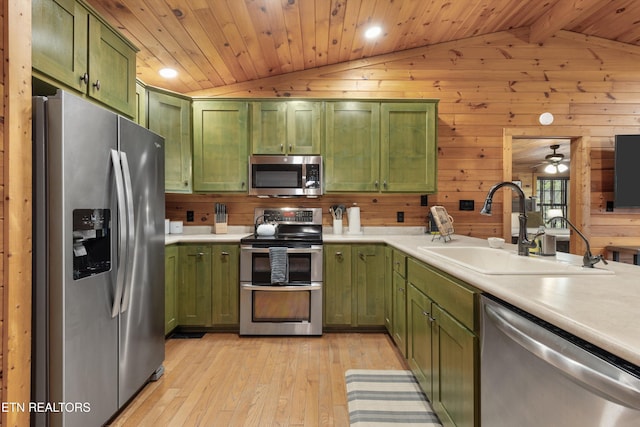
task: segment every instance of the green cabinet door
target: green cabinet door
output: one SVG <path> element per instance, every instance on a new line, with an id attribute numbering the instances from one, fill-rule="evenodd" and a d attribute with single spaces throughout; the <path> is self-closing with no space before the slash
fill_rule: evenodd
<path id="1" fill-rule="evenodd" d="M 225 101 L 195 100 L 193 104 L 193 141 L 194 153 L 193 157 L 194 191 L 247 192 L 248 166 L 248 103 L 240 101 Z"/>
<path id="2" fill-rule="evenodd" d="M 147 118 L 147 91 L 145 86 L 138 81 L 136 84 L 136 113 L 134 119 L 135 122 L 144 127 L 148 127 Z"/>
<path id="3" fill-rule="evenodd" d="M 326 192 L 356 191 L 379 191 L 380 137 L 380 104 L 375 102 L 360 102 L 342 101 L 340 102 L 327 102 L 325 106 L 325 139 L 323 152 L 324 164 L 324 179 Z"/>
<path id="4" fill-rule="evenodd" d="M 170 245 L 165 247 L 165 335 L 169 333 L 177 326 L 178 316 L 176 291 L 179 278 L 179 250 L 177 245 Z"/>
<path id="5" fill-rule="evenodd" d="M 384 326 L 384 290 L 385 262 L 384 245 L 370 244 L 372 245 L 354 245 L 352 255 L 354 258 L 353 263 L 354 269 L 353 274 L 356 293 L 355 310 L 356 318 L 354 324 L 358 326 Z"/>
<path id="6" fill-rule="evenodd" d="M 74 0 L 32 0 L 32 65 L 36 75 L 41 76 L 41 73 L 75 90 L 86 92 L 88 79 L 83 79 L 84 75 L 88 73 L 88 10 Z"/>
<path id="7" fill-rule="evenodd" d="M 173 193 L 190 193 L 192 188 L 191 173 L 192 158 L 191 151 L 191 113 L 190 102 L 188 98 L 156 91 L 150 89 L 147 94 L 148 102 L 148 128 L 165 138 L 165 191 Z"/>
<path id="8" fill-rule="evenodd" d="M 325 244 L 323 248 L 324 271 L 323 282 L 323 296 L 324 312 L 323 321 L 325 326 L 340 326 L 351 325 L 352 321 L 352 268 L 351 245 L 331 244 Z"/>
<path id="9" fill-rule="evenodd" d="M 207 326 L 211 324 L 211 317 L 212 309 L 211 305 L 212 297 L 211 291 L 212 277 L 212 253 L 211 246 L 205 245 L 185 245 L 179 247 L 180 255 L 180 278 L 178 290 L 178 324 L 182 326 Z"/>
<path id="10" fill-rule="evenodd" d="M 286 102 L 276 101 L 259 101 L 251 103 L 251 116 L 252 126 L 251 134 L 252 154 L 286 154 L 287 140 L 287 106 Z"/>
<path id="11" fill-rule="evenodd" d="M 407 356 L 408 363 L 420 386 L 432 402 L 433 397 L 432 382 L 433 378 L 432 363 L 432 331 L 431 300 L 413 285 L 409 282 L 407 297 Z"/>
<path id="12" fill-rule="evenodd" d="M 393 284 L 393 304 L 392 337 L 396 345 L 402 354 L 406 357 L 407 349 L 407 332 L 406 328 L 407 320 L 407 292 L 406 279 L 400 275 L 397 271 L 394 271 L 392 280 Z"/>
<path id="13" fill-rule="evenodd" d="M 239 323 L 239 262 L 240 252 L 238 244 L 214 244 L 212 247 L 212 266 L 213 270 L 212 291 L 212 321 L 214 326 L 237 326 Z"/>
<path id="14" fill-rule="evenodd" d="M 251 103 L 252 131 L 251 135 L 252 149 L 253 154 L 317 155 L 320 154 L 321 134 L 322 102 L 316 101 L 297 101 L 257 101 Z"/>
<path id="15" fill-rule="evenodd" d="M 436 102 L 428 103 L 396 103 L 384 102 L 381 106 L 381 170 L 380 175 L 382 191 L 397 192 L 436 192 L 437 172 L 436 168 L 437 160 L 437 106 Z"/>
<path id="16" fill-rule="evenodd" d="M 479 410 L 477 390 L 478 378 L 478 368 L 476 364 L 478 348 L 478 338 L 469 330 L 436 304 L 433 304 L 433 364 L 433 395 L 431 401 L 440 418 L 444 424 L 460 427 L 474 427 L 479 419 Z"/>
<path id="17" fill-rule="evenodd" d="M 109 27 L 93 15 L 89 15 L 89 36 L 88 67 L 89 81 L 88 92 L 89 96 L 121 112 L 129 117 L 134 117 L 136 106 L 135 78 L 136 74 L 136 50 Z"/>
<path id="18" fill-rule="evenodd" d="M 393 249 L 387 245 L 385 248 L 385 273 L 384 296 L 384 314 L 385 328 L 390 335 L 393 336 L 393 265 L 392 267 L 393 259 Z"/>

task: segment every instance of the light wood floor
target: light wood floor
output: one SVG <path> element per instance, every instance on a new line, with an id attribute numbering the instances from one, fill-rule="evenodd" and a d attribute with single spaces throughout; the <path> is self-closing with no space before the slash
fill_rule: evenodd
<path id="1" fill-rule="evenodd" d="M 403 357 L 385 333 L 326 333 L 321 337 L 242 337 L 229 333 L 210 333 L 199 339 L 171 339 L 166 342 L 165 374 L 159 381 L 148 384 L 114 421 L 110 426 L 152 426 L 156 427 L 175 426 L 349 426 L 344 376 L 347 369 L 408 369 Z"/>

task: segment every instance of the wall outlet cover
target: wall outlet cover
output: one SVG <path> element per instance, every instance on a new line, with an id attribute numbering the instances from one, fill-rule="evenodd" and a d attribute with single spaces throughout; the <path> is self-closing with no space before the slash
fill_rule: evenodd
<path id="1" fill-rule="evenodd" d="M 404 222 L 404 212 L 400 211 L 402 212 L 397 212 L 397 222 L 401 223 Z"/>
<path id="2" fill-rule="evenodd" d="M 459 210 L 464 211 L 473 211 L 475 208 L 474 204 L 474 200 L 460 200 L 459 203 Z"/>
<path id="3" fill-rule="evenodd" d="M 194 220 L 194 211 L 189 210 L 187 211 L 186 212 L 186 221 L 189 222 L 193 222 Z"/>

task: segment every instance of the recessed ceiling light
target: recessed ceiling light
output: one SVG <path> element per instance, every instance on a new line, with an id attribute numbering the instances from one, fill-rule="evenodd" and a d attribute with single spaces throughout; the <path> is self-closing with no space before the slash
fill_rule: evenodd
<path id="1" fill-rule="evenodd" d="M 159 73 L 162 77 L 167 78 L 175 78 L 178 74 L 178 73 L 175 69 L 169 68 L 164 68 L 159 70 Z"/>
<path id="2" fill-rule="evenodd" d="M 382 32 L 382 28 L 378 26 L 374 26 L 369 28 L 365 31 L 365 37 L 370 39 L 373 38 L 378 37 Z"/>

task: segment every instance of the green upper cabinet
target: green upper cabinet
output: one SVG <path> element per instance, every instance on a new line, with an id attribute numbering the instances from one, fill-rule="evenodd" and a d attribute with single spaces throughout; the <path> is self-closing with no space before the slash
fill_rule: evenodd
<path id="1" fill-rule="evenodd" d="M 229 101 L 195 100 L 193 104 L 194 148 L 193 162 L 194 172 L 194 191 L 247 192 L 248 166 L 248 103 L 241 101 Z"/>
<path id="2" fill-rule="evenodd" d="M 60 83 L 68 88 L 81 92 L 129 117 L 134 118 L 136 111 L 135 71 L 136 63 L 136 48 L 95 15 L 88 7 L 77 1 L 69 0 L 32 0 L 32 65 L 36 76 L 52 83 Z"/>
<path id="3" fill-rule="evenodd" d="M 149 89 L 147 93 L 148 123 L 148 128 L 165 138 L 165 192 L 190 193 L 192 188 L 191 179 L 191 166 L 192 162 L 191 145 L 191 115 L 190 100 L 185 97 L 156 91 Z"/>
<path id="4" fill-rule="evenodd" d="M 148 127 L 147 118 L 147 91 L 145 86 L 139 82 L 136 82 L 136 113 L 134 117 L 134 121 L 140 125 L 144 127 Z"/>
<path id="5" fill-rule="evenodd" d="M 380 104 L 373 102 L 341 101 L 339 102 L 326 102 L 325 107 L 325 143 L 323 152 L 324 160 L 324 177 L 325 191 L 329 192 L 352 191 L 378 191 L 379 187 L 380 143 L 380 121 L 379 116 Z"/>
<path id="6" fill-rule="evenodd" d="M 381 169 L 382 191 L 395 192 L 435 192 L 437 181 L 437 143 L 436 139 L 437 123 L 437 106 L 436 102 L 402 103 L 385 103 L 381 103 Z"/>
<path id="7" fill-rule="evenodd" d="M 251 134 L 252 154 L 281 154 L 316 155 L 320 154 L 321 136 L 322 102 L 318 101 L 299 101 L 257 101 L 251 103 L 252 129 Z"/>

